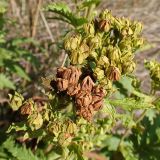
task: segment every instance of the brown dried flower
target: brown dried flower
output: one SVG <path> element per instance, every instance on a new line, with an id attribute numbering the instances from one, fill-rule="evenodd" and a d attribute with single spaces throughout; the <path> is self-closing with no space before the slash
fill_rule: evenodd
<path id="1" fill-rule="evenodd" d="M 77 94 L 78 94 L 78 93 L 80 89 L 80 84 L 76 85 L 69 85 L 67 90 L 67 94 L 71 96 L 73 96 Z"/>
<path id="2" fill-rule="evenodd" d="M 92 101 L 92 97 L 91 93 L 87 91 L 81 90 L 76 96 L 75 98 L 76 104 L 78 108 L 84 107 L 88 107 L 89 105 Z"/>
<path id="3" fill-rule="evenodd" d="M 87 120 L 90 121 L 91 121 L 91 120 L 93 116 L 93 110 L 94 112 L 92 105 L 90 105 L 87 107 L 78 109 L 76 113 L 78 116 L 82 117 Z"/>
<path id="4" fill-rule="evenodd" d="M 93 80 L 89 77 L 91 76 L 88 76 L 84 78 L 82 82 L 81 89 L 84 90 L 91 92 L 92 88 L 93 88 L 94 84 Z"/>
<path id="5" fill-rule="evenodd" d="M 68 84 L 77 84 L 80 76 L 81 74 L 80 68 L 79 70 L 77 67 L 73 66 L 69 66 L 68 68 L 64 67 L 61 67 L 57 69 L 57 78 L 61 78 L 67 80 L 68 80 Z"/>
<path id="6" fill-rule="evenodd" d="M 92 105 L 95 111 L 97 111 L 102 107 L 103 103 L 103 99 L 105 95 L 104 90 L 103 88 L 99 86 L 95 86 L 93 89 L 92 93 L 93 95 L 92 96 L 93 102 L 92 100 Z"/>
<path id="7" fill-rule="evenodd" d="M 65 91 L 68 87 L 68 80 L 60 78 L 57 78 L 57 87 L 59 91 Z"/>
<path id="8" fill-rule="evenodd" d="M 27 104 L 27 103 L 23 105 L 20 109 L 20 111 L 21 115 L 31 115 L 33 111 L 32 108 L 31 104 Z"/>

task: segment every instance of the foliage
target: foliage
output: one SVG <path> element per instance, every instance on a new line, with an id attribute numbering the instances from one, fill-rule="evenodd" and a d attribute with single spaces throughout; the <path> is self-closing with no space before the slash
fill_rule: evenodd
<path id="1" fill-rule="evenodd" d="M 9 40 L 5 37 L 7 37 L 7 32 L 5 29 L 5 24 L 6 26 L 8 22 L 9 24 L 9 20 L 7 20 L 5 13 L 7 7 L 6 5 L 2 5 L 3 8 L 0 9 L 0 54 L 1 52 L 0 61 L 0 70 L 4 72 L 6 74 L 0 74 L 1 83 L 0 85 L 0 89 L 8 88 L 11 89 L 16 89 L 16 87 L 13 81 L 11 80 L 14 75 L 16 75 L 21 78 L 25 80 L 30 81 L 31 80 L 29 76 L 24 69 L 26 67 L 22 64 L 25 62 L 32 63 L 34 67 L 36 67 L 38 63 L 38 62 L 35 56 L 28 51 L 24 49 L 21 46 L 27 43 L 30 43 L 35 42 L 31 39 L 25 38 L 14 38 Z M 4 4 L 6 4 L 5 0 L 4 3 L 3 3 L 3 1 L 0 3 Z"/>
<path id="2" fill-rule="evenodd" d="M 94 8 L 99 4 L 100 0 L 85 0 L 83 1 L 75 1 L 75 7 L 72 11 L 66 3 L 52 3 L 45 7 L 45 11 L 54 13 L 55 17 L 51 18 L 64 21 L 73 27 L 67 26 L 68 32 L 62 39 L 63 43 L 63 48 L 68 56 L 63 66 L 57 68 L 56 75 L 48 77 L 42 78 L 44 87 L 43 92 L 44 96 L 27 98 L 17 92 L 13 94 L 9 94 L 10 101 L 10 105 L 16 117 L 7 130 L 7 137 L 1 142 L 0 153 L 0 158 L 5 159 L 39 159 L 56 160 L 61 159 L 72 160 L 81 160 L 90 159 L 89 154 L 93 153 L 99 156 L 104 155 L 111 160 L 158 160 L 159 156 L 160 139 L 159 132 L 160 132 L 159 119 L 160 98 L 156 94 L 159 89 L 159 69 L 160 64 L 155 61 L 145 61 L 145 67 L 150 71 L 151 83 L 151 93 L 143 93 L 141 90 L 141 83 L 133 72 L 136 66 L 134 59 L 134 54 L 143 44 L 143 40 L 141 36 L 142 27 L 141 23 L 124 18 L 114 17 L 110 11 L 104 10 L 97 16 Z M 24 43 L 36 43 L 31 39 L 21 39 L 5 40 L 6 31 L 3 31 L 0 41 L 0 50 L 2 54 L 0 62 L 1 68 L 7 72 L 0 74 L 1 88 L 7 87 L 15 90 L 15 85 L 9 79 L 13 73 L 29 81 L 30 78 L 19 61 L 27 60 L 36 65 L 36 58 L 26 51 L 20 45 Z"/>

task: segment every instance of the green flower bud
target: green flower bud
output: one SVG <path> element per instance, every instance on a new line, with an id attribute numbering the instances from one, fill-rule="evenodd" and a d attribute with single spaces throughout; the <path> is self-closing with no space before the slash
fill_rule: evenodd
<path id="1" fill-rule="evenodd" d="M 98 66 L 102 66 L 102 68 L 105 68 L 103 67 L 108 68 L 110 64 L 109 62 L 109 59 L 105 56 L 101 56 L 97 62 L 97 63 Z"/>
<path id="2" fill-rule="evenodd" d="M 135 64 L 133 61 L 126 61 L 122 63 L 122 73 L 124 74 L 128 73 L 132 73 L 134 70 L 136 65 Z"/>
<path id="3" fill-rule="evenodd" d="M 104 70 L 103 70 L 98 67 L 96 67 L 96 69 L 94 71 L 94 76 L 99 80 L 103 79 L 105 77 L 104 72 Z"/>
<path id="4" fill-rule="evenodd" d="M 61 131 L 62 133 L 62 123 L 59 121 L 54 121 L 50 123 L 47 128 L 49 132 L 49 133 L 53 134 L 57 137 L 58 136 Z"/>
<path id="5" fill-rule="evenodd" d="M 66 128 L 65 126 L 66 129 L 65 132 L 70 133 L 71 133 L 71 134 L 76 132 L 77 131 L 77 127 L 76 124 L 71 121 L 66 121 L 65 124 Z"/>
<path id="6" fill-rule="evenodd" d="M 69 51 L 76 50 L 79 46 L 81 42 L 82 37 L 80 36 L 82 35 L 76 34 L 78 35 L 73 35 L 70 37 L 66 38 L 64 44 L 64 48 Z"/>
<path id="7" fill-rule="evenodd" d="M 136 38 L 132 40 L 133 45 L 134 47 L 138 47 L 142 46 L 144 42 L 143 38 Z"/>
<path id="8" fill-rule="evenodd" d="M 102 46 L 102 42 L 101 38 L 102 38 L 100 34 L 95 35 L 94 37 L 90 38 L 88 44 L 89 42 L 89 46 L 91 50 L 94 49 L 100 48 Z"/>
<path id="9" fill-rule="evenodd" d="M 110 11 L 106 9 L 106 10 L 100 13 L 99 18 L 103 20 L 108 20 L 106 19 L 110 20 L 113 20 L 114 18 L 111 13 L 111 11 Z"/>
<path id="10" fill-rule="evenodd" d="M 94 35 L 95 31 L 94 26 L 93 24 L 84 24 L 84 30 L 86 34 L 90 35 Z"/>
<path id="11" fill-rule="evenodd" d="M 36 130 L 42 127 L 43 123 L 42 115 L 38 113 L 37 113 L 30 115 L 28 118 L 28 123 L 31 129 L 32 130 Z"/>
<path id="12" fill-rule="evenodd" d="M 96 61 L 98 57 L 98 53 L 94 51 L 91 51 L 89 56 L 92 58 L 94 58 Z"/>
<path id="13" fill-rule="evenodd" d="M 112 89 L 112 81 L 108 80 L 110 79 L 105 78 L 104 79 L 100 81 L 100 85 L 103 86 L 104 90 L 109 91 L 113 90 Z"/>
<path id="14" fill-rule="evenodd" d="M 131 27 L 134 32 L 135 35 L 139 35 L 142 31 L 143 27 L 141 23 L 135 21 Z"/>
<path id="15" fill-rule="evenodd" d="M 126 27 L 124 28 L 123 28 L 121 32 L 122 36 L 132 35 L 134 33 L 130 27 Z"/>
<path id="16" fill-rule="evenodd" d="M 118 62 L 120 60 L 120 56 L 121 52 L 120 52 L 119 48 L 110 46 L 107 51 L 107 56 L 110 61 L 113 61 Z"/>
<path id="17" fill-rule="evenodd" d="M 69 56 L 70 56 L 71 63 L 74 64 L 82 64 L 87 57 L 89 56 L 90 52 L 89 51 L 89 47 L 84 43 L 82 43 L 79 48 L 80 49 L 71 52 Z"/>

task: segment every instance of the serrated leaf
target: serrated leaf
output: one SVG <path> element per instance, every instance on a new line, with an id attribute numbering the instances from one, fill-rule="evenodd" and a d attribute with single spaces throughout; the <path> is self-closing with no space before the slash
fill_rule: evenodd
<path id="1" fill-rule="evenodd" d="M 123 109 L 131 111 L 131 110 L 138 109 L 147 109 L 154 108 L 156 107 L 152 104 L 148 102 L 146 102 L 143 100 L 137 100 L 130 98 L 125 98 L 123 99 L 119 99 L 113 100 L 115 99 L 109 100 L 108 100 L 110 104 L 113 104 L 111 105 L 122 107 Z"/>
<path id="2" fill-rule="evenodd" d="M 24 146 L 22 146 L 16 145 L 12 137 L 10 137 L 2 144 L 3 146 L 7 151 L 8 152 L 17 160 L 38 160 L 39 158 L 34 155 L 30 149 L 28 149 Z"/>
<path id="3" fill-rule="evenodd" d="M 8 88 L 13 89 L 15 89 L 16 88 L 13 82 L 9 80 L 9 78 L 5 76 L 7 75 L 1 74 L 0 74 L 0 89 Z"/>
<path id="4" fill-rule="evenodd" d="M 87 19 L 80 17 L 79 17 L 72 13 L 71 9 L 64 3 L 51 3 L 53 4 L 49 4 L 46 8 L 47 11 L 50 11 L 58 14 L 59 15 L 60 15 L 59 19 L 63 21 L 67 22 L 75 27 L 77 27 L 83 25 L 85 23 L 87 23 Z"/>

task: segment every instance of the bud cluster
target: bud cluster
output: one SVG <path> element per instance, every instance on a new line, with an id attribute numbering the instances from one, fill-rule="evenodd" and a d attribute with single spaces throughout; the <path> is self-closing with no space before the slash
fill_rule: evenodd
<path id="1" fill-rule="evenodd" d="M 151 79 L 152 79 L 152 84 L 154 88 L 159 89 L 160 89 L 160 63 L 159 63 L 156 61 L 145 61 L 145 67 L 149 70 Z"/>
<path id="2" fill-rule="evenodd" d="M 133 60 L 134 56 L 134 52 L 143 44 L 143 40 L 140 35 L 142 29 L 142 25 L 140 23 L 133 21 L 133 22 L 125 18 L 119 18 L 112 16 L 111 11 L 106 10 L 100 13 L 99 17 L 86 24 L 82 25 L 84 26 L 78 30 L 76 30 L 74 34 L 69 34 L 66 38 L 64 43 L 64 47 L 68 54 L 72 64 L 77 65 L 81 65 L 82 67 L 86 67 L 92 70 L 93 74 L 96 79 L 100 84 L 105 86 L 108 90 L 112 88 L 112 81 L 116 81 L 120 79 L 122 75 L 132 73 L 135 67 L 135 64 Z"/>
<path id="3" fill-rule="evenodd" d="M 77 115 L 82 117 L 88 120 L 89 121 L 92 119 L 94 111 L 97 111 L 102 107 L 103 103 L 103 99 L 105 95 L 104 90 L 100 85 L 95 85 L 95 84 L 91 78 L 90 76 L 85 76 L 85 78 L 82 78 L 81 74 L 82 74 L 81 70 L 74 66 L 70 66 L 68 67 L 61 67 L 57 69 L 57 74 L 56 76 L 54 90 L 55 88 L 60 95 L 62 93 L 60 92 L 65 92 L 67 95 L 72 97 L 74 101 L 76 112 Z"/>

